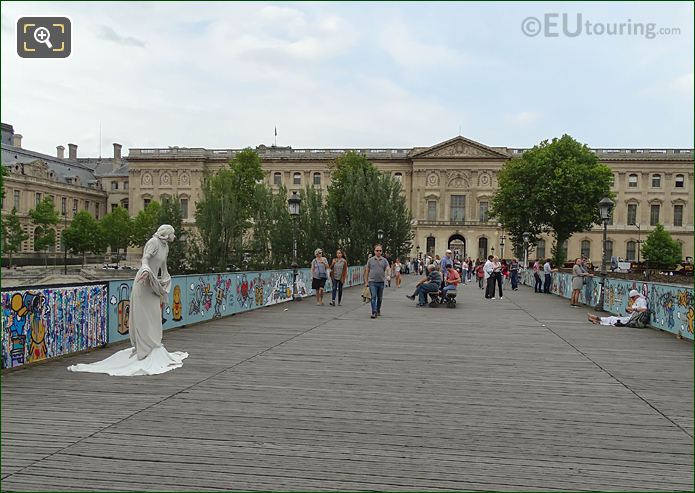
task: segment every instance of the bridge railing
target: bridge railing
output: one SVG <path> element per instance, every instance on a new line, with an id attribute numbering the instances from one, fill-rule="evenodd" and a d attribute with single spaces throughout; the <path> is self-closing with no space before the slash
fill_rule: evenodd
<path id="1" fill-rule="evenodd" d="M 7 288 L 1 291 L 2 315 L 2 368 L 12 368 L 103 346 L 107 344 L 127 339 L 132 279 L 91 283 Z M 292 300 L 293 270 L 287 270 L 232 272 L 179 276 L 172 276 L 172 288 L 167 299 L 162 300 L 162 317 L 164 330 L 180 327 Z M 310 269 L 298 269 L 298 292 L 301 297 L 312 296 Z M 363 266 L 354 266 L 349 268 L 345 287 L 363 284 Z M 326 286 L 327 293 L 333 289 L 330 279 Z"/>
<path id="2" fill-rule="evenodd" d="M 695 316 L 694 305 L 694 291 L 692 287 L 678 285 L 607 277 L 605 283 L 605 294 L 602 309 L 616 315 L 625 315 L 629 299 L 628 294 L 630 290 L 635 289 L 646 297 L 651 314 L 650 327 L 673 333 L 681 337 L 693 340 L 693 329 Z M 601 289 L 600 276 L 587 278 L 580 292 L 580 302 L 593 307 L 598 305 Z M 562 272 L 553 272 L 552 277 L 551 292 L 567 299 L 571 298 L 572 288 L 572 274 Z M 533 286 L 534 282 L 532 271 L 528 270 L 521 273 L 522 282 L 527 285 Z"/>

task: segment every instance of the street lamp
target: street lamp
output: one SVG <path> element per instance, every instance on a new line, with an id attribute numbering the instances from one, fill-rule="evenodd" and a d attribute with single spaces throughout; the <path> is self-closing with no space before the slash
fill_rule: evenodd
<path id="1" fill-rule="evenodd" d="M 524 244 L 524 268 L 528 270 L 528 246 L 531 234 L 528 232 L 524 232 L 522 235 L 523 240 Z"/>
<path id="2" fill-rule="evenodd" d="M 640 255 L 641 235 L 641 226 L 639 223 L 635 224 L 638 232 L 637 249 L 637 262 L 639 265 L 640 261 Z"/>
<path id="3" fill-rule="evenodd" d="M 293 261 L 291 265 L 293 272 L 293 293 L 292 295 L 293 301 L 301 301 L 302 298 L 299 295 L 297 282 L 298 274 L 297 243 L 297 223 L 300 210 L 301 199 L 295 190 L 288 200 L 288 209 L 292 219 L 293 225 Z"/>
<path id="4" fill-rule="evenodd" d="M 384 235 L 384 231 L 381 229 L 380 228 L 377 232 L 377 238 L 380 243 L 383 239 Z"/>
<path id="5" fill-rule="evenodd" d="M 504 244 L 505 236 L 503 233 L 500 238 L 500 258 L 503 259 L 504 257 L 504 250 L 505 242 Z"/>
<path id="6" fill-rule="evenodd" d="M 610 198 L 604 196 L 599 203 L 599 207 L 600 217 L 603 222 L 604 229 L 603 232 L 603 250 L 601 270 L 601 286 L 598 304 L 598 309 L 603 309 L 605 285 L 607 258 L 607 226 L 610 219 L 614 203 Z"/>

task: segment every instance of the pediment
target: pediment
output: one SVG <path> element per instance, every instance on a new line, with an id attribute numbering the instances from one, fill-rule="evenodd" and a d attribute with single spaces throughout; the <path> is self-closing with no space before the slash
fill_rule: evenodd
<path id="1" fill-rule="evenodd" d="M 413 159 L 451 158 L 460 159 L 482 158 L 485 159 L 509 159 L 508 155 L 474 141 L 465 138 L 461 136 L 457 137 L 425 149 L 419 150 L 410 157 Z"/>

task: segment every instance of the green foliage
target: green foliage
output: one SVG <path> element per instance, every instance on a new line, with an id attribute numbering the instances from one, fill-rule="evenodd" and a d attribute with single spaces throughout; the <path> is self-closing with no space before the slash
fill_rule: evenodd
<path id="1" fill-rule="evenodd" d="M 576 232 L 586 231 L 600 222 L 598 203 L 603 197 L 612 197 L 610 190 L 612 173 L 609 167 L 599 163 L 598 158 L 587 146 L 578 142 L 568 135 L 563 135 L 560 139 L 554 138 L 550 144 L 547 140 L 522 154 L 522 158 L 510 160 L 498 174 L 499 187 L 492 200 L 491 214 L 499 220 L 511 234 L 514 244 L 523 243 L 521 236 L 524 231 L 529 231 L 534 239 L 542 232 L 555 234 L 554 259 L 555 265 L 563 265 L 566 253 L 560 246 Z"/>
<path id="2" fill-rule="evenodd" d="M 45 197 L 34 209 L 30 210 L 29 214 L 35 227 L 34 240 L 34 251 L 46 251 L 45 262 L 47 266 L 48 249 L 55 246 L 56 238 L 55 230 L 51 226 L 57 224 L 60 218 L 50 198 Z"/>
<path id="3" fill-rule="evenodd" d="M 299 266 L 309 266 L 314 258 L 314 252 L 317 248 L 321 248 L 325 256 L 334 253 L 337 247 L 334 236 L 330 231 L 332 225 L 326 208 L 321 190 L 307 185 L 300 193 L 301 204 L 300 213 L 297 219 L 297 253 Z"/>
<path id="4" fill-rule="evenodd" d="M 173 275 L 183 274 L 185 270 L 186 244 L 184 239 L 187 235 L 183 228 L 183 223 L 180 200 L 177 198 L 165 201 L 161 206 L 155 220 L 156 227 L 150 236 L 150 238 L 161 224 L 170 224 L 175 230 L 176 239 L 169 244 L 169 250 L 167 260 L 167 267 L 170 274 Z"/>
<path id="5" fill-rule="evenodd" d="M 672 268 L 682 260 L 682 248 L 680 244 L 672 238 L 669 232 L 664 229 L 663 225 L 658 224 L 655 228 L 649 235 L 647 239 L 642 245 L 641 250 L 650 267 L 657 268 Z"/>
<path id="6" fill-rule="evenodd" d="M 146 243 L 154 234 L 161 224 L 159 217 L 162 207 L 158 201 L 152 201 L 132 219 L 132 236 L 130 240 L 130 244 L 135 247 L 143 247 Z"/>
<path id="7" fill-rule="evenodd" d="M 104 216 L 99 223 L 101 228 L 105 244 L 111 248 L 111 252 L 118 255 L 121 249 L 127 249 L 132 233 L 132 222 L 127 211 L 123 208 L 117 207 L 111 212 Z"/>
<path id="8" fill-rule="evenodd" d="M 9 267 L 12 268 L 12 254 L 20 251 L 22 242 L 28 239 L 29 237 L 24 231 L 21 226 L 20 220 L 17 214 L 16 208 L 13 208 L 11 214 L 2 220 L 2 244 L 3 254 L 9 254 Z"/>
<path id="9" fill-rule="evenodd" d="M 256 209 L 256 196 L 257 183 L 263 179 L 263 173 L 259 156 L 252 149 L 245 149 L 235 156 L 228 169 L 223 169 L 214 175 L 204 178 L 201 201 L 196 204 L 196 223 L 200 235 L 198 247 L 203 258 L 201 263 L 210 270 L 224 270 L 242 265 L 244 249 L 244 237 L 252 225 L 252 219 Z"/>
<path id="10" fill-rule="evenodd" d="M 85 262 L 86 253 L 91 252 L 96 254 L 103 253 L 105 249 L 105 243 L 103 237 L 103 232 L 98 223 L 87 211 L 81 211 L 75 215 L 69 228 L 63 232 L 63 240 L 67 249 L 75 254 L 81 254 L 83 258 L 83 267 Z"/>
<path id="11" fill-rule="evenodd" d="M 365 262 L 376 241 L 379 228 L 384 231 L 383 248 L 393 254 L 408 252 L 411 247 L 412 234 L 411 227 L 411 215 L 407 208 L 400 184 L 390 176 L 382 175 L 366 157 L 353 152 L 348 152 L 336 160 L 332 168 L 332 181 L 328 191 L 327 206 L 330 221 L 333 226 L 331 239 L 337 241 L 337 246 L 343 249 L 351 264 Z"/>
<path id="12" fill-rule="evenodd" d="M 293 242 L 293 223 L 287 207 L 287 190 L 282 186 L 275 195 L 267 186 L 259 184 L 256 189 L 254 201 L 256 205 L 253 220 L 253 234 L 247 248 L 252 257 L 248 268 L 259 269 L 287 268 L 292 264 Z"/>

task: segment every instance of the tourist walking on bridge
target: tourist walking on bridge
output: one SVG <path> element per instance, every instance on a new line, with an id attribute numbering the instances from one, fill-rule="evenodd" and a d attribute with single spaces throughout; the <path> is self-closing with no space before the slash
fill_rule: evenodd
<path id="1" fill-rule="evenodd" d="M 389 265 L 387 260 L 382 255 L 382 245 L 378 244 L 374 248 L 374 256 L 370 257 L 365 268 L 365 286 L 369 287 L 371 298 L 371 319 L 381 315 L 381 308 L 386 277 L 386 270 Z"/>
<path id="2" fill-rule="evenodd" d="M 331 306 L 335 306 L 336 296 L 338 300 L 338 305 L 341 305 L 343 288 L 347 276 L 348 268 L 347 260 L 343 256 L 342 250 L 338 249 L 336 252 L 336 257 L 332 261 L 330 268 L 333 287 L 332 292 L 332 299 L 330 303 Z"/>
<path id="3" fill-rule="evenodd" d="M 327 282 L 329 265 L 327 259 L 323 256 L 322 249 L 318 248 L 315 251 L 315 257 L 312 261 L 311 265 L 312 281 L 312 287 L 316 292 L 316 297 L 317 305 L 323 305 L 323 299 L 326 281 Z"/>

